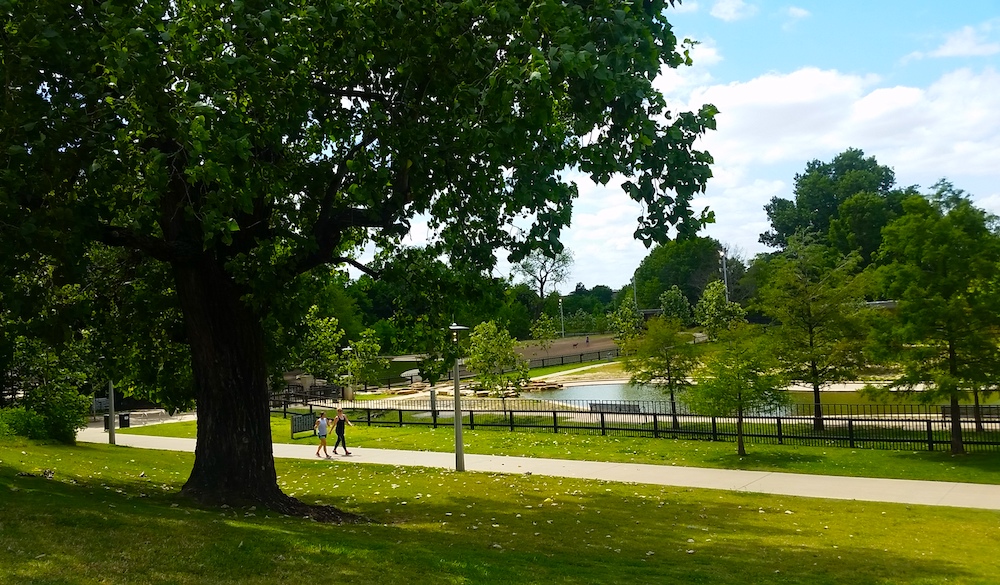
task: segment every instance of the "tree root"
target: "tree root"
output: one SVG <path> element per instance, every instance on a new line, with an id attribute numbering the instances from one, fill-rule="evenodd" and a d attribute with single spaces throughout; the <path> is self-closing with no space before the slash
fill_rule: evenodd
<path id="1" fill-rule="evenodd" d="M 367 518 L 326 505 L 307 504 L 276 489 L 265 494 L 228 493 L 222 496 L 214 490 L 204 491 L 185 485 L 181 492 L 182 495 L 188 497 L 202 505 L 212 507 L 245 508 L 257 507 L 265 508 L 284 515 L 303 518 L 325 523 L 342 524 L 367 522 Z"/>

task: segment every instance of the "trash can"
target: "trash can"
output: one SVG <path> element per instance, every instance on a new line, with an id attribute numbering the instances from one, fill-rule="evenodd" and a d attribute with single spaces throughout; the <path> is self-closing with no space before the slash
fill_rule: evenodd
<path id="1" fill-rule="evenodd" d="M 130 428 L 130 413 L 120 413 L 119 416 L 119 428 Z"/>
<path id="2" fill-rule="evenodd" d="M 110 416 L 109 414 L 104 414 L 104 430 L 107 431 L 109 430 Z"/>

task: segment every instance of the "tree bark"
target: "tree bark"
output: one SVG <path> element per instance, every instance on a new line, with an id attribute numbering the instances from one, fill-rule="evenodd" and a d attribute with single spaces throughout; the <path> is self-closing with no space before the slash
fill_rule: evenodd
<path id="1" fill-rule="evenodd" d="M 265 356 L 264 333 L 260 317 L 244 302 L 242 290 L 227 273 L 222 263 L 206 252 L 193 259 L 172 264 L 191 351 L 198 414 L 195 459 L 191 474 L 181 493 L 208 504 L 262 505 L 285 513 L 310 516 L 327 521 L 341 521 L 350 518 L 333 508 L 305 505 L 285 495 L 278 487 L 270 431 L 270 415 L 268 405 L 268 380 Z"/>
<path id="2" fill-rule="evenodd" d="M 811 380 L 813 388 L 814 408 L 814 431 L 824 431 L 825 427 L 821 399 L 821 394 L 818 371 L 815 361 L 810 363 L 811 373 Z"/>

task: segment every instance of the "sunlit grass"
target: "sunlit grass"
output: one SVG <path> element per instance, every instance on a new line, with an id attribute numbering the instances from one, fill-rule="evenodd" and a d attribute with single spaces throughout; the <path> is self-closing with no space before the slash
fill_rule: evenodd
<path id="1" fill-rule="evenodd" d="M 491 430 L 466 430 L 462 433 L 466 453 L 704 467 L 885 478 L 934 480 L 1000 484 L 1000 456 L 996 453 L 973 453 L 956 457 L 940 451 L 901 451 L 780 445 L 748 444 L 748 456 L 736 456 L 734 443 L 589 434 Z M 347 429 L 348 445 L 360 447 L 447 452 L 454 450 L 453 427 L 444 418 L 436 429 L 429 426 L 368 426 L 355 417 L 355 426 Z M 194 421 L 126 429 L 119 432 L 187 438 L 195 438 L 196 430 Z M 289 421 L 276 414 L 271 421 L 274 442 L 317 445 L 317 438 L 307 434 L 291 439 Z"/>
<path id="2" fill-rule="evenodd" d="M 516 475 L 471 473 L 319 461 L 277 461 L 280 485 L 304 501 L 331 504 L 371 519 L 369 524 L 334 526 L 277 515 L 261 509 L 201 509 L 177 495 L 192 463 L 192 455 L 93 445 L 66 447 L 0 440 L 0 583 L 294 583 L 310 579 L 372 583 L 784 583 L 807 584 L 862 583 L 993 583 L 1000 580 L 1000 559 L 993 553 L 1000 534 L 1000 513 L 986 511 L 808 499 Z"/>

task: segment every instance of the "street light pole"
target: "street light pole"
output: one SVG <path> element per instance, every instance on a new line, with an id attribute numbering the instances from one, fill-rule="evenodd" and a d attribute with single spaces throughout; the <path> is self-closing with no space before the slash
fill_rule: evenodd
<path id="1" fill-rule="evenodd" d="M 465 471 L 464 456 L 464 448 L 462 434 L 462 413 L 460 403 L 459 372 L 459 346 L 458 344 L 460 331 L 467 330 L 468 328 L 453 322 L 449 329 L 452 334 L 452 341 L 455 345 L 454 382 L 454 423 L 455 439 L 456 471 Z"/>
<path id="2" fill-rule="evenodd" d="M 108 409 L 109 413 L 108 432 L 109 444 L 114 445 L 116 444 L 115 428 L 115 418 L 116 414 L 115 409 L 113 382 L 109 380 L 108 385 Z"/>
<path id="3" fill-rule="evenodd" d="M 565 336 L 565 326 L 563 308 L 563 300 L 560 296 L 559 301 L 559 305 L 561 325 L 561 337 L 564 338 Z"/>

